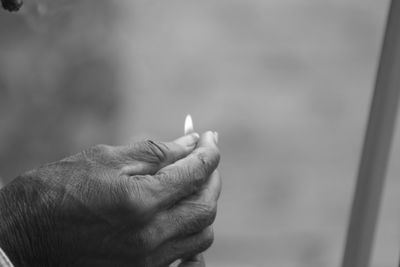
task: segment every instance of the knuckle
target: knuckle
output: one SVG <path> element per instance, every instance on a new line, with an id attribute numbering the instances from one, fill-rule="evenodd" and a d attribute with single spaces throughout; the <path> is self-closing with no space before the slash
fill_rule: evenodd
<path id="1" fill-rule="evenodd" d="M 218 165 L 220 160 L 220 154 L 218 148 L 202 148 L 204 149 L 199 149 L 199 151 L 196 156 L 200 163 L 204 171 L 208 174 L 212 172 Z"/>
<path id="2" fill-rule="evenodd" d="M 218 164 L 220 160 L 220 152 L 218 148 L 219 147 L 207 147 L 206 149 L 208 153 L 212 159 L 212 161 L 215 165 L 219 165 Z"/>
<path id="3" fill-rule="evenodd" d="M 156 175 L 154 177 L 160 187 L 163 188 L 165 187 L 168 188 L 171 186 L 170 182 L 171 174 L 172 173 L 174 173 L 173 177 L 174 176 L 176 178 L 180 177 L 180 171 L 176 168 L 174 168 L 171 172 L 171 173 L 168 173 L 163 170 L 158 171 Z M 159 192 L 154 192 L 157 193 Z M 161 190 L 160 188 L 159 190 Z"/>
<path id="4" fill-rule="evenodd" d="M 206 204 L 201 205 L 202 209 L 202 214 L 203 222 L 205 226 L 211 225 L 214 221 L 216 217 L 217 209 L 215 204 L 206 203 Z"/>
<path id="5" fill-rule="evenodd" d="M 149 139 L 135 144 L 136 151 L 137 155 L 133 155 L 140 158 L 140 160 L 144 160 L 151 163 L 161 163 L 167 160 L 167 157 L 169 149 L 167 145 L 165 143 L 161 142 L 154 141 Z"/>
<path id="6" fill-rule="evenodd" d="M 204 229 L 200 235 L 200 242 L 199 246 L 201 251 L 203 251 L 207 249 L 213 244 L 214 240 L 214 232 L 212 227 L 210 226 L 205 229 Z"/>
<path id="7" fill-rule="evenodd" d="M 192 214 L 185 224 L 181 222 L 181 225 L 185 225 L 182 228 L 185 233 L 192 233 L 200 231 L 211 225 L 214 221 L 216 217 L 216 208 L 214 205 L 206 204 L 195 204 L 197 205 L 192 205 L 191 210 L 192 210 Z M 184 220 L 182 219 L 182 221 L 186 221 Z"/>

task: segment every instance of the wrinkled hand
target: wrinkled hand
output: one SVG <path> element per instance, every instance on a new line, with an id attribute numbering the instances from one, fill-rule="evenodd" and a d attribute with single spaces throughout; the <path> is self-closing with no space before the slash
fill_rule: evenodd
<path id="1" fill-rule="evenodd" d="M 220 177 L 216 169 L 219 162 L 219 152 L 215 142 L 213 133 L 208 132 L 199 137 L 195 134 L 188 135 L 169 143 L 149 141 L 137 143 L 128 147 L 117 147 L 98 145 L 81 153 L 44 166 L 18 177 L 0 191 L 0 245 L 10 257 L 16 266 L 165 266 L 180 258 L 187 259 L 207 249 L 213 241 L 213 234 L 211 226 L 215 218 L 217 201 L 221 187 Z"/>

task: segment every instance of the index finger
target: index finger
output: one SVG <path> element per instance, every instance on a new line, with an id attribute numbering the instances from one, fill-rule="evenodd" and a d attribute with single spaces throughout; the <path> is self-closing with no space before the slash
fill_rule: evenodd
<path id="1" fill-rule="evenodd" d="M 169 205 L 185 197 L 190 195 L 199 190 L 208 179 L 212 173 L 218 166 L 220 158 L 220 153 L 215 141 L 214 133 L 210 132 L 206 132 L 201 136 L 196 149 L 186 157 L 172 164 L 165 167 L 158 172 L 153 177 L 160 186 L 156 193 L 157 197 L 157 201 L 161 206 Z"/>
<path id="2" fill-rule="evenodd" d="M 154 174 L 164 167 L 190 154 L 196 147 L 199 136 L 196 132 L 179 138 L 172 142 L 160 142 L 149 140 L 135 143 L 129 146 L 121 147 L 120 150 L 120 154 L 125 158 L 126 164 L 122 169 L 122 173 L 127 175 Z"/>

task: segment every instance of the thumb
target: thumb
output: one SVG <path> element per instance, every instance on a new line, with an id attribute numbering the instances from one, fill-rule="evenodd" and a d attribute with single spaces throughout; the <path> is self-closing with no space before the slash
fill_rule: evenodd
<path id="1" fill-rule="evenodd" d="M 162 168 L 172 163 L 189 155 L 195 148 L 199 139 L 199 135 L 197 133 L 193 133 L 181 137 L 171 142 L 162 142 L 150 140 L 147 140 L 135 143 L 129 146 L 123 147 L 121 152 L 125 158 L 128 158 L 128 164 L 123 171 L 130 175 L 135 175 L 154 174 Z"/>
<path id="2" fill-rule="evenodd" d="M 179 265 L 178 267 L 206 267 L 203 255 L 201 254 L 197 254 L 191 258 L 183 260 L 182 261 Z"/>

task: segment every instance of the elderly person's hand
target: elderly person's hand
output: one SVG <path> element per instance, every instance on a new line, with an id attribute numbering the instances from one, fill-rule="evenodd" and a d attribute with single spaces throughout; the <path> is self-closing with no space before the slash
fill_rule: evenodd
<path id="1" fill-rule="evenodd" d="M 60 161 L 48 164 L 18 177 L 0 191 L 0 246 L 17 266 L 165 266 L 180 258 L 189 259 L 208 248 L 213 240 L 212 224 L 215 218 L 217 201 L 221 187 L 221 181 L 216 169 L 219 162 L 219 153 L 213 132 L 207 132 L 200 137 L 196 134 L 187 135 L 169 143 L 149 141 L 137 143 L 128 147 L 116 147 L 100 145 Z M 190 261 L 181 266 L 192 266 Z"/>

